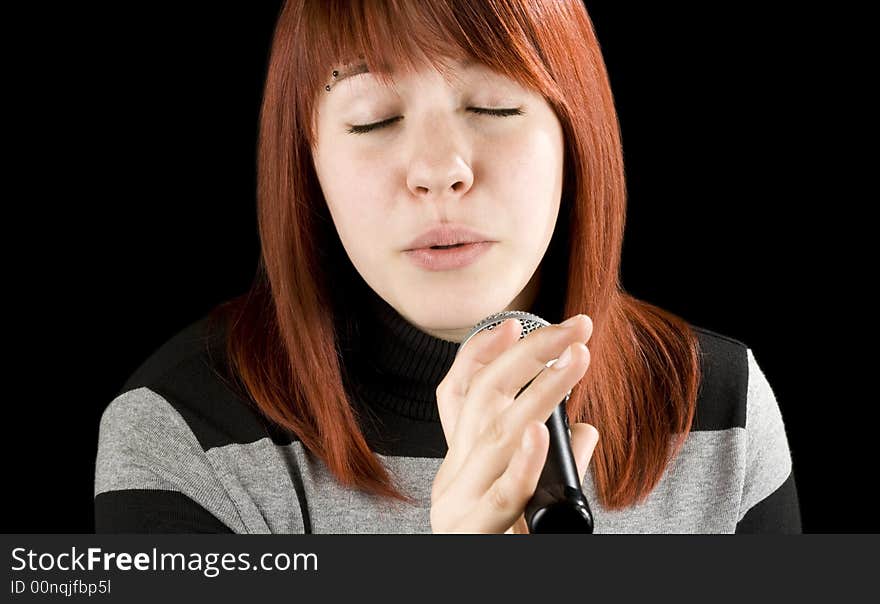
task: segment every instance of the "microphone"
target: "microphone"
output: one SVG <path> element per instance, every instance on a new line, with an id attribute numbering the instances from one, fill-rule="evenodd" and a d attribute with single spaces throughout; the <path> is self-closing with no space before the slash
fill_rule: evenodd
<path id="1" fill-rule="evenodd" d="M 570 389 L 561 403 L 557 406 L 545 424 L 548 428 L 550 439 L 547 457 L 534 494 L 527 503 L 523 516 L 531 533 L 593 533 L 593 516 L 582 489 L 570 443 L 571 433 L 565 405 L 571 394 Z M 536 329 L 550 325 L 547 321 L 531 313 L 520 311 L 504 311 L 486 317 L 475 326 L 459 346 L 457 355 L 469 339 L 484 329 L 493 329 L 507 319 L 516 318 L 522 323 L 521 339 Z M 536 378 L 532 378 L 516 395 L 518 397 Z M 551 366 L 556 360 L 552 360 L 545 367 Z"/>

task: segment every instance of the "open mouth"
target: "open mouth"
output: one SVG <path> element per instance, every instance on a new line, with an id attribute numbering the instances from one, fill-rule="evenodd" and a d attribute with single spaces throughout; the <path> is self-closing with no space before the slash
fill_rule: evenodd
<path id="1" fill-rule="evenodd" d="M 428 249 L 449 249 L 451 248 L 460 247 L 467 244 L 463 243 L 459 243 L 457 244 L 442 246 L 432 246 Z"/>

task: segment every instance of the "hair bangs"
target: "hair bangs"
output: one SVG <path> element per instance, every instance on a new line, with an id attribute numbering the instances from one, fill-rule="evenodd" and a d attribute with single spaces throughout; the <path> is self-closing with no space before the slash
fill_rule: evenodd
<path id="1" fill-rule="evenodd" d="M 311 25 L 305 30 L 313 37 L 305 47 L 310 49 L 304 71 L 312 76 L 307 88 L 314 93 L 304 107 L 313 110 L 316 96 L 323 92 L 333 69 L 362 63 L 383 85 L 395 89 L 395 77 L 404 77 L 428 69 L 437 70 L 450 84 L 460 83 L 455 64 L 478 63 L 550 98 L 557 98 L 553 80 L 534 45 L 523 43 L 522 32 L 532 29 L 528 23 L 515 23 L 522 16 L 503 12 L 504 7 L 491 3 L 478 3 L 450 0 L 431 2 L 373 2 L 366 0 L 334 1 L 305 3 L 303 19 Z M 309 142 L 316 140 L 313 131 L 309 135 Z M 517 28 L 509 27 L 512 20 Z M 311 123 L 310 119 L 300 123 Z"/>

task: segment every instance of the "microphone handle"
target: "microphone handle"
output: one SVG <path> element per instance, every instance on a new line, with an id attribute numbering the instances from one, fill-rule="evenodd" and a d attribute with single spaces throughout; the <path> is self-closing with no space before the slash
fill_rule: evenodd
<path id="1" fill-rule="evenodd" d="M 571 433 L 565 407 L 570 395 L 570 390 L 564 400 L 557 406 L 545 424 L 548 428 L 550 440 L 546 460 L 534 494 L 529 500 L 524 511 L 524 517 L 531 534 L 550 533 L 593 533 L 593 516 L 586 498 L 582 491 L 582 487 L 571 447 Z M 529 385 L 531 381 L 519 391 L 521 392 Z"/>

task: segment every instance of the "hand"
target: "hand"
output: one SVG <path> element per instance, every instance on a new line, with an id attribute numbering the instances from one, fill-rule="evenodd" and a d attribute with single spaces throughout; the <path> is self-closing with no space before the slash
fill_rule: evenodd
<path id="1" fill-rule="evenodd" d="M 545 423 L 566 394 L 584 375 L 589 364 L 589 351 L 585 344 L 592 334 L 592 321 L 585 315 L 577 315 L 570 326 L 552 325 L 541 328 L 520 340 L 521 324 L 517 319 L 508 320 L 491 330 L 483 330 L 469 340 L 436 390 L 440 416 L 448 447 L 447 454 L 435 478 L 432 489 L 431 524 L 433 532 L 496 533 L 526 532 L 522 514 L 526 504 L 535 491 L 549 447 L 549 432 Z M 583 476 L 598 439 L 598 432 L 592 425 L 580 423 L 572 426 L 572 446 L 579 473 Z M 560 356 L 570 346 L 571 362 L 562 368 L 558 362 L 544 372 L 547 362 Z M 527 433 L 533 445 L 524 448 L 522 441 Z M 517 394 L 533 378 L 527 389 Z"/>

